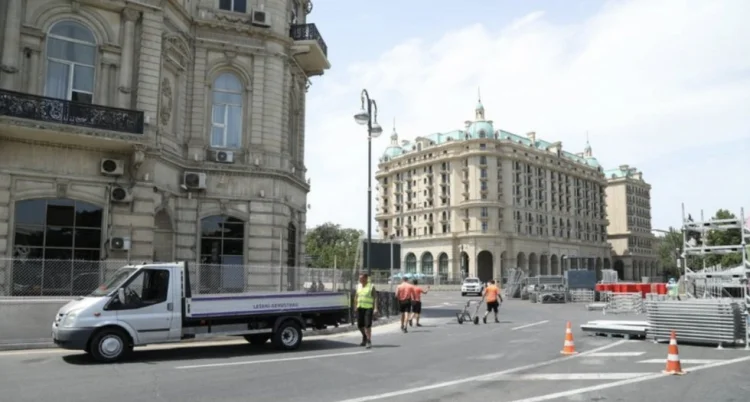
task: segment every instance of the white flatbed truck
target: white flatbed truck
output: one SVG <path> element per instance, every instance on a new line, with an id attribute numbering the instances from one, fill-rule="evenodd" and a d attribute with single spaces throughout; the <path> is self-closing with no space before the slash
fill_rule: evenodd
<path id="1" fill-rule="evenodd" d="M 115 362 L 125 357 L 137 346 L 180 342 L 184 340 L 225 336 L 242 336 L 252 344 L 264 344 L 270 339 L 274 346 L 283 350 L 293 350 L 299 347 L 304 329 L 320 329 L 349 322 L 351 306 L 351 295 L 345 292 L 283 292 L 192 295 L 188 262 L 133 265 L 122 267 L 104 284 L 89 295 L 69 302 L 59 310 L 52 325 L 52 337 L 55 344 L 64 349 L 87 351 L 96 360 L 102 362 Z"/>

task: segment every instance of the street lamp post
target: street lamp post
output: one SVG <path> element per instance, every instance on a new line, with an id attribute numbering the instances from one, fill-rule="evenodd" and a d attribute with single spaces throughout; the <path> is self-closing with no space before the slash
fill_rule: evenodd
<path id="1" fill-rule="evenodd" d="M 368 139 L 368 155 L 367 159 L 368 171 L 367 204 L 367 246 L 366 271 L 371 276 L 372 234 L 372 168 L 371 164 L 372 154 L 372 139 L 378 137 L 384 131 L 377 121 L 377 104 L 375 100 L 371 99 L 366 89 L 363 89 L 361 95 L 361 110 L 353 116 L 355 120 L 360 125 L 367 125 Z"/>

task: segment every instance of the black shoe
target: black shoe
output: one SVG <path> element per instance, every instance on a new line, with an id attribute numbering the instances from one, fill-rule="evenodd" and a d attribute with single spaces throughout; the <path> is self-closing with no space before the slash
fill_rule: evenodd
<path id="1" fill-rule="evenodd" d="M 417 327 L 421 327 L 423 326 L 419 323 L 417 323 L 416 325 Z"/>
<path id="2" fill-rule="evenodd" d="M 363 339 L 361 343 L 360 342 L 359 346 L 366 346 L 367 342 L 367 341 Z"/>
<path id="3" fill-rule="evenodd" d="M 408 331 L 406 327 L 403 327 L 402 329 L 404 333 L 408 333 Z"/>
<path id="4" fill-rule="evenodd" d="M 495 323 L 499 323 L 501 322 L 497 319 L 495 319 Z"/>
<path id="5" fill-rule="evenodd" d="M 486 324 L 487 322 L 487 318 L 485 317 L 483 317 L 483 323 Z"/>
<path id="6" fill-rule="evenodd" d="M 413 326 L 413 321 L 411 318 L 409 321 L 409 326 Z"/>
<path id="7" fill-rule="evenodd" d="M 366 349 L 371 349 L 372 346 L 371 341 L 367 341 L 366 344 Z"/>

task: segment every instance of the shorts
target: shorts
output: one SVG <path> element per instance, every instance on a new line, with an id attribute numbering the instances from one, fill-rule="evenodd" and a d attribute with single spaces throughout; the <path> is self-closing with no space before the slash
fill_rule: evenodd
<path id="1" fill-rule="evenodd" d="M 486 303 L 487 307 L 487 312 L 493 312 L 498 313 L 499 303 L 498 301 L 494 301 L 492 302 L 488 302 Z"/>
<path id="2" fill-rule="evenodd" d="M 403 301 L 399 301 L 399 312 L 402 313 L 407 313 L 411 312 L 411 300 L 405 300 Z"/>
<path id="3" fill-rule="evenodd" d="M 421 314 L 422 305 L 421 301 L 412 301 L 411 310 L 413 313 L 417 314 Z"/>
<path id="4" fill-rule="evenodd" d="M 373 320 L 373 308 L 357 308 L 357 318 L 358 328 L 371 328 Z"/>

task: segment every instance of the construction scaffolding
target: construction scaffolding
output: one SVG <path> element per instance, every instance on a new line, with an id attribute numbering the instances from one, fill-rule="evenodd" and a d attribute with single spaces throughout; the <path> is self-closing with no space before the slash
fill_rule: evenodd
<path id="1" fill-rule="evenodd" d="M 681 256 L 683 263 L 683 277 L 681 281 L 681 292 L 691 298 L 714 299 L 716 303 L 722 303 L 729 299 L 740 299 L 740 307 L 745 318 L 744 329 L 745 347 L 750 349 L 750 294 L 748 294 L 748 280 L 750 276 L 750 264 L 747 247 L 750 236 L 750 229 L 744 213 L 744 208 L 740 209 L 740 217 L 728 219 L 704 219 L 702 210 L 700 221 L 693 221 L 689 214 L 686 218 L 684 203 L 682 209 L 683 252 Z M 689 256 L 725 255 L 739 253 L 741 257 L 741 264 L 736 267 L 703 267 L 699 270 L 689 266 Z M 727 231 L 730 230 L 740 230 L 740 243 L 731 245 L 708 245 L 708 234 L 714 231 Z M 689 233 L 699 233 L 700 239 L 688 237 Z"/>

